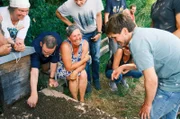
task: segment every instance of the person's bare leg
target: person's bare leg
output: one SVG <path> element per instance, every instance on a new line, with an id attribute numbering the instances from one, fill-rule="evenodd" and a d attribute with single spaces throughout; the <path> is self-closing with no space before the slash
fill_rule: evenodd
<path id="1" fill-rule="evenodd" d="M 79 87 L 80 98 L 80 102 L 84 102 L 85 90 L 86 92 L 87 84 L 87 74 L 85 70 L 84 69 L 81 73 L 81 75 L 79 77 L 79 85 L 78 89 Z"/>
<path id="2" fill-rule="evenodd" d="M 79 99 L 77 98 L 78 92 L 78 79 L 74 80 L 69 80 L 69 89 L 73 98 L 77 100 Z"/>

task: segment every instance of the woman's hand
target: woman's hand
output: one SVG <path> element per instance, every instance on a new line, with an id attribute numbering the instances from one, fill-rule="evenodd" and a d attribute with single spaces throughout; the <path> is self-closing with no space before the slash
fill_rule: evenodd
<path id="1" fill-rule="evenodd" d="M 78 72 L 75 70 L 74 70 L 69 77 L 70 80 L 76 80 L 78 75 Z"/>

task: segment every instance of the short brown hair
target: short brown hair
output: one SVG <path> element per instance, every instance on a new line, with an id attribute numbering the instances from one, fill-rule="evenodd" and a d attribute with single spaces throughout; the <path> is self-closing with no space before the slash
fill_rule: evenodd
<path id="1" fill-rule="evenodd" d="M 55 37 L 51 35 L 48 35 L 43 38 L 43 42 L 41 43 L 46 44 L 47 48 L 50 48 L 51 49 L 55 47 L 56 45 L 57 47 L 57 41 Z"/>
<path id="2" fill-rule="evenodd" d="M 105 27 L 105 32 L 108 36 L 108 34 L 112 34 L 112 33 L 114 34 L 121 33 L 121 32 L 123 28 L 127 28 L 129 32 L 132 32 L 136 26 L 132 19 L 127 15 L 126 15 L 122 13 L 118 13 L 120 14 L 116 14 L 111 17 L 107 23 Z"/>
<path id="3" fill-rule="evenodd" d="M 130 9 L 132 9 L 132 7 L 136 7 L 135 3 L 134 5 L 133 3 L 131 6 L 130 4 Z"/>

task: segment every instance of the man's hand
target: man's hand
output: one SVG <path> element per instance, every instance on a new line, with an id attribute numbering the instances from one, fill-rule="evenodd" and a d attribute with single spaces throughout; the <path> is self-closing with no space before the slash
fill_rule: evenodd
<path id="1" fill-rule="evenodd" d="M 49 86 L 52 87 L 57 87 L 59 85 L 57 81 L 53 79 L 50 78 L 49 81 Z"/>
<path id="2" fill-rule="evenodd" d="M 32 108 L 36 106 L 38 99 L 38 94 L 37 93 L 35 94 L 30 96 L 27 101 L 27 104 Z"/>
<path id="3" fill-rule="evenodd" d="M 12 48 L 10 44 L 4 44 L 6 45 L 2 45 L 0 48 L 0 55 L 6 55 L 10 53 Z"/>
<path id="4" fill-rule="evenodd" d="M 144 103 L 141 108 L 141 109 L 139 113 L 139 117 L 140 115 L 141 119 L 150 119 L 150 110 L 151 112 L 152 105 L 148 105 Z"/>
<path id="5" fill-rule="evenodd" d="M 90 39 L 95 42 L 96 41 L 101 37 L 101 34 L 99 33 L 97 34 L 93 37 Z"/>

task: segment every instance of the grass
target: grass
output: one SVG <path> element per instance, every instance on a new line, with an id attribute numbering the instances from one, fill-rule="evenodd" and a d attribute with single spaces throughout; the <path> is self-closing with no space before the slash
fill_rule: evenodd
<path id="1" fill-rule="evenodd" d="M 124 88 L 123 86 L 119 84 L 118 87 L 118 91 L 116 92 L 112 92 L 109 87 L 109 79 L 106 78 L 104 74 L 105 66 L 109 57 L 109 56 L 108 52 L 107 54 L 103 55 L 100 60 L 101 61 L 100 70 L 100 79 L 102 90 L 98 91 L 93 88 L 92 89 L 92 93 L 90 94 L 86 94 L 85 99 L 85 103 L 86 103 L 93 106 L 98 108 L 106 112 L 112 116 L 116 117 L 119 119 L 132 119 L 139 118 L 138 114 L 141 106 L 144 100 L 144 90 L 143 86 L 144 81 L 143 78 L 140 78 L 139 80 L 131 78 L 130 77 L 127 81 L 129 85 L 129 89 Z M 69 90 L 66 88 L 64 93 L 67 95 L 71 96 Z M 180 119 L 180 117 L 176 118 L 179 119 Z"/>
<path id="2" fill-rule="evenodd" d="M 118 117 L 116 118 L 122 119 L 126 118 L 131 119 L 135 117 L 138 117 L 138 112 L 143 101 L 144 97 L 143 81 L 141 78 L 140 80 L 129 78 L 127 81 L 129 85 L 130 88 L 128 89 L 124 88 L 123 86 L 119 84 L 118 87 L 118 91 L 116 92 L 112 92 L 109 87 L 109 79 L 106 78 L 104 74 L 105 66 L 109 57 L 109 56 L 108 52 L 107 54 L 103 55 L 100 60 L 101 61 L 100 70 L 100 79 L 102 90 L 98 91 L 93 88 L 92 89 L 92 93 L 90 94 L 86 94 L 85 98 L 85 102 L 88 104 L 98 108 L 108 113 L 113 116 Z M 66 87 L 64 93 L 67 95 L 71 96 L 69 91 Z"/>
<path id="3" fill-rule="evenodd" d="M 100 60 L 101 61 L 100 70 L 101 74 L 100 75 L 100 79 L 102 90 L 98 91 L 93 88 L 92 93 L 89 95 L 87 96 L 86 94 L 86 103 L 87 103 L 96 107 L 103 110 L 111 115 L 116 117 L 122 119 L 126 118 L 131 119 L 135 117 L 138 117 L 138 112 L 141 105 L 143 101 L 144 97 L 143 81 L 142 79 L 138 80 L 130 78 L 127 81 L 129 85 L 129 89 L 124 88 L 123 86 L 119 84 L 118 87 L 118 91 L 116 92 L 112 92 L 109 87 L 109 79 L 106 78 L 104 74 L 106 64 L 109 58 L 109 54 L 108 53 L 104 55 L 103 55 Z"/>
<path id="4" fill-rule="evenodd" d="M 96 107 L 103 110 L 111 115 L 116 117 L 119 118 L 130 118 L 138 117 L 138 114 L 137 116 L 140 107 L 143 101 L 144 94 L 142 86 L 143 85 L 143 81 L 142 80 L 136 81 L 134 79 L 130 79 L 127 81 L 130 87 L 131 88 L 127 89 L 120 85 L 118 85 L 118 91 L 116 92 L 112 92 L 109 87 L 109 83 L 108 79 L 103 75 L 105 74 L 101 74 L 101 82 L 102 90 L 98 91 L 96 91 L 93 87 L 93 90 L 90 96 L 86 97 L 86 103 L 87 103 Z"/>

